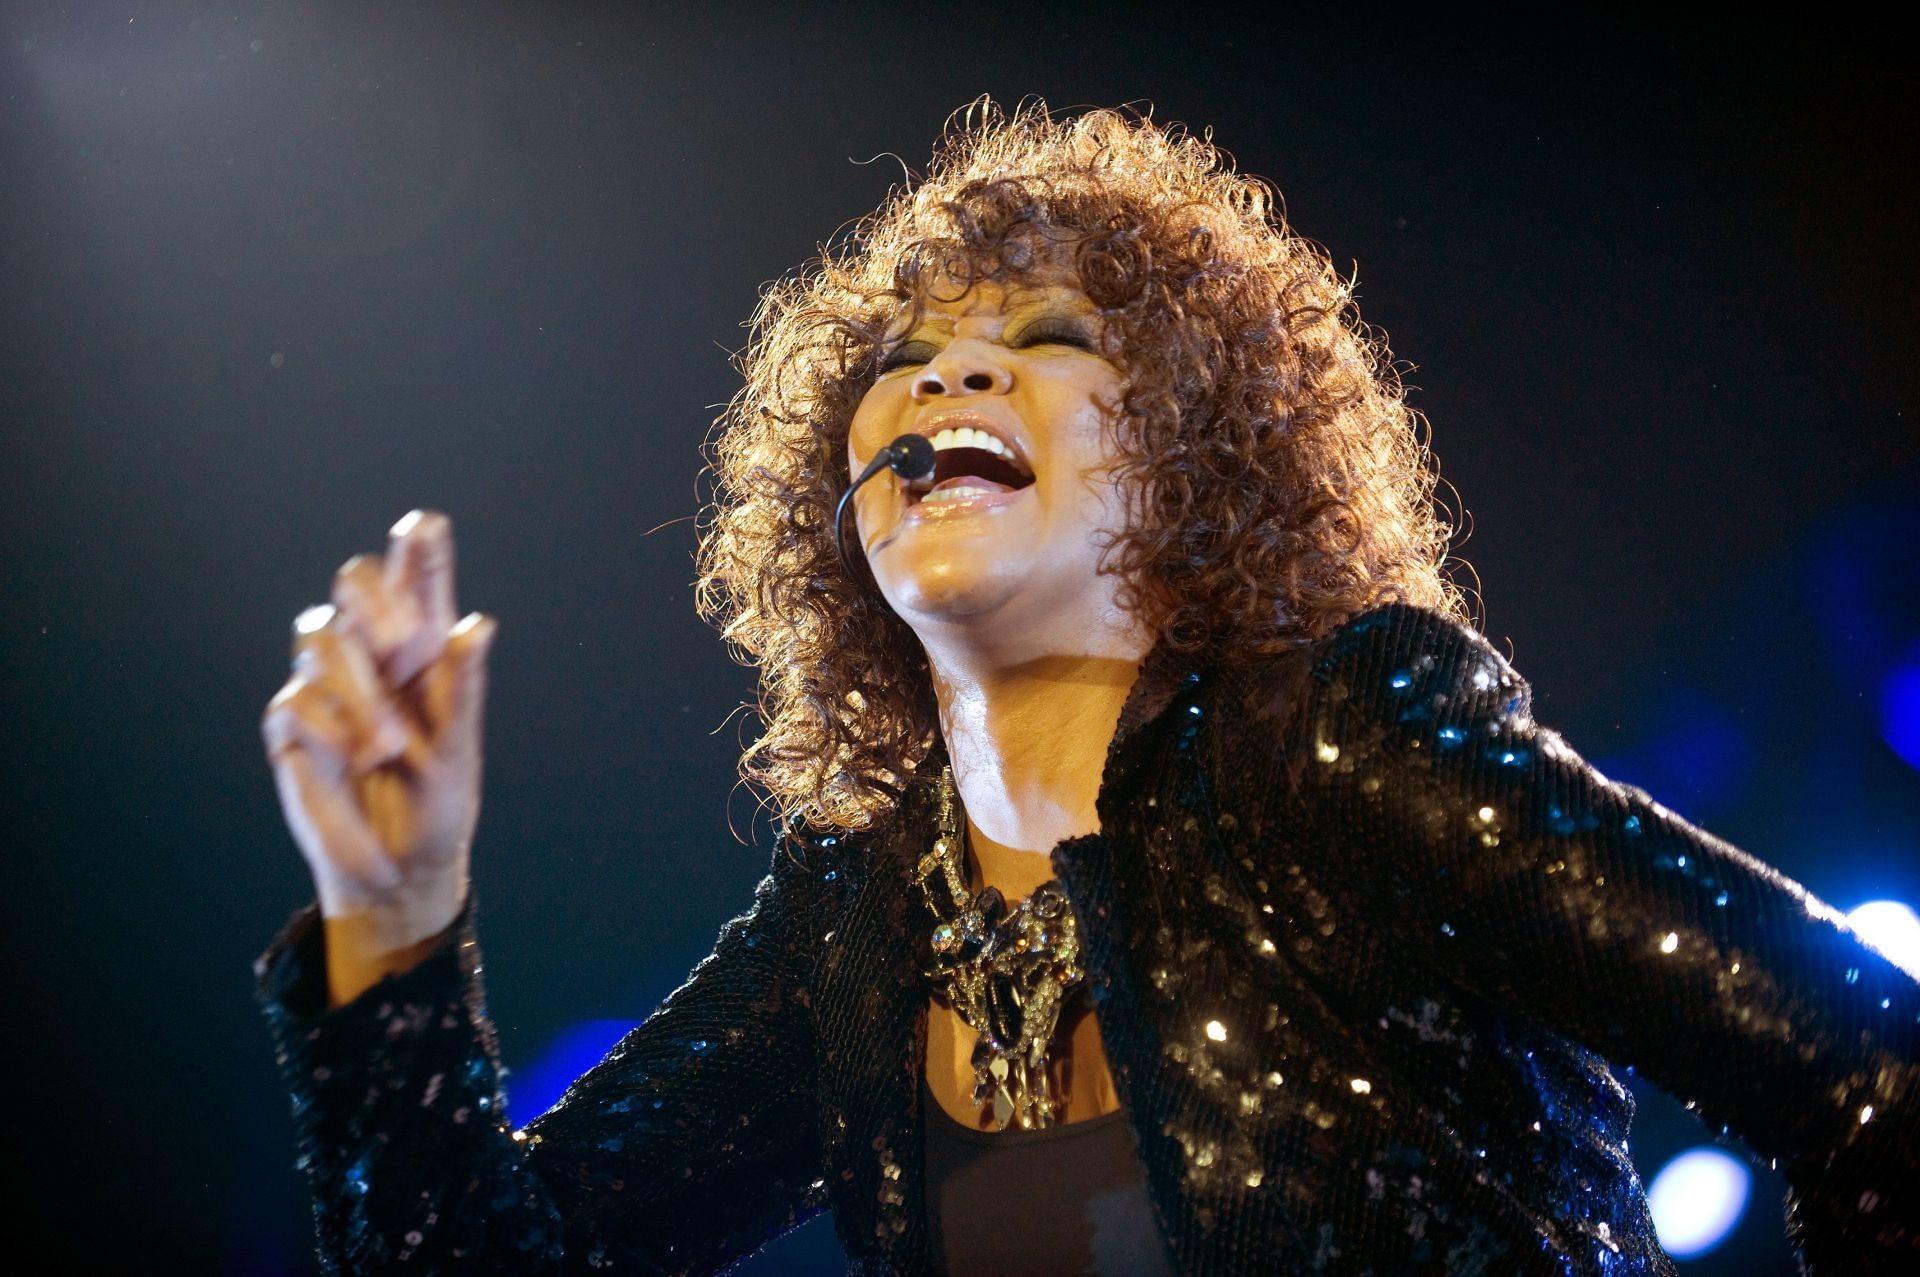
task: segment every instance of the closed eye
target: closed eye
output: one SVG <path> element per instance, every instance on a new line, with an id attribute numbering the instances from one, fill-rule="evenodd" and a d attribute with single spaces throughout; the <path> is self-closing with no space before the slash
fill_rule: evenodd
<path id="1" fill-rule="evenodd" d="M 1041 345 L 1067 345 L 1091 352 L 1097 351 L 1096 343 L 1081 324 L 1065 319 L 1042 318 L 1027 326 L 1012 345 L 1019 348 Z"/>
<path id="2" fill-rule="evenodd" d="M 932 344 L 922 341 L 904 343 L 890 351 L 883 357 L 876 370 L 876 375 L 883 375 L 900 368 L 929 362 L 936 352 Z"/>
<path id="3" fill-rule="evenodd" d="M 1008 346 L 1018 349 L 1044 345 L 1066 345 L 1093 353 L 1100 353 L 1096 341 L 1081 324 L 1070 319 L 1042 318 L 1024 328 Z M 901 368 L 928 363 L 938 352 L 934 345 L 926 341 L 909 341 L 884 354 L 876 368 L 875 376 L 882 376 Z"/>

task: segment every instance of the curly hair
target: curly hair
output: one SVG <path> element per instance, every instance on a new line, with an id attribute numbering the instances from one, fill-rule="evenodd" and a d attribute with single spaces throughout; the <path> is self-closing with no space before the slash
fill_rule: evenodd
<path id="1" fill-rule="evenodd" d="M 1320 248 L 1293 231 L 1265 182 L 1240 174 L 1209 140 L 1110 109 L 1059 119 L 1036 99 L 1007 114 L 984 98 L 951 118 L 926 176 L 897 189 L 800 271 L 766 289 L 738 364 L 745 382 L 716 423 L 707 454 L 715 491 L 700 524 L 696 595 L 700 615 L 719 626 L 737 660 L 758 666 L 763 734 L 742 752 L 741 779 L 764 786 L 782 820 L 797 817 L 814 829 L 871 827 L 890 813 L 939 729 L 930 669 L 917 635 L 886 605 L 863 558 L 847 573 L 834 548 L 835 504 L 850 480 L 846 450 L 851 420 L 903 318 L 916 316 L 933 281 L 1019 281 L 1051 263 L 1065 264 L 1100 314 L 1125 388 L 1112 428 L 1128 525 L 1103 551 L 1102 571 L 1120 574 L 1120 603 L 1176 650 L 1206 663 L 1258 662 L 1310 642 L 1367 608 L 1398 599 L 1469 620 L 1466 594 L 1445 572 L 1450 526 L 1442 517 L 1424 419 L 1409 407 L 1384 339 L 1359 321 L 1350 288 Z"/>

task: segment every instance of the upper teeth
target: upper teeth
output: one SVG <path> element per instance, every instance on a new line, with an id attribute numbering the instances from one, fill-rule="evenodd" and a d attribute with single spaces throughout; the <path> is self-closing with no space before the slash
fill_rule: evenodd
<path id="1" fill-rule="evenodd" d="M 932 446 L 937 452 L 953 448 L 966 447 L 983 449 L 1014 462 L 1014 453 L 996 437 L 984 431 L 968 427 L 943 428 L 931 437 Z"/>

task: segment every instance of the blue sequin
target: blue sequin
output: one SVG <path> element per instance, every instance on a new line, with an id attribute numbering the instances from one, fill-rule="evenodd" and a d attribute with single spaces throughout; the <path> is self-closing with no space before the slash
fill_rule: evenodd
<path id="1" fill-rule="evenodd" d="M 358 1196 L 365 1196 L 370 1188 L 369 1178 L 371 1154 L 364 1154 L 349 1164 L 344 1170 L 342 1175 L 345 1189 Z"/>

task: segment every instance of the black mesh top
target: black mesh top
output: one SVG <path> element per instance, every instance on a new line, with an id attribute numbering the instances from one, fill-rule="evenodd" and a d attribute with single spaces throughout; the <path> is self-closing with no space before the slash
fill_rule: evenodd
<path id="1" fill-rule="evenodd" d="M 957 1121 L 940 1106 L 923 1081 L 922 1102 L 925 1115 L 925 1194 L 933 1251 L 942 1277 L 971 1277 L 975 1274 L 1053 1274 L 1062 1277 L 1173 1277 L 1153 1219 L 1144 1166 L 1135 1151 L 1125 1109 L 1086 1120 L 1035 1130 L 979 1131 Z"/>

